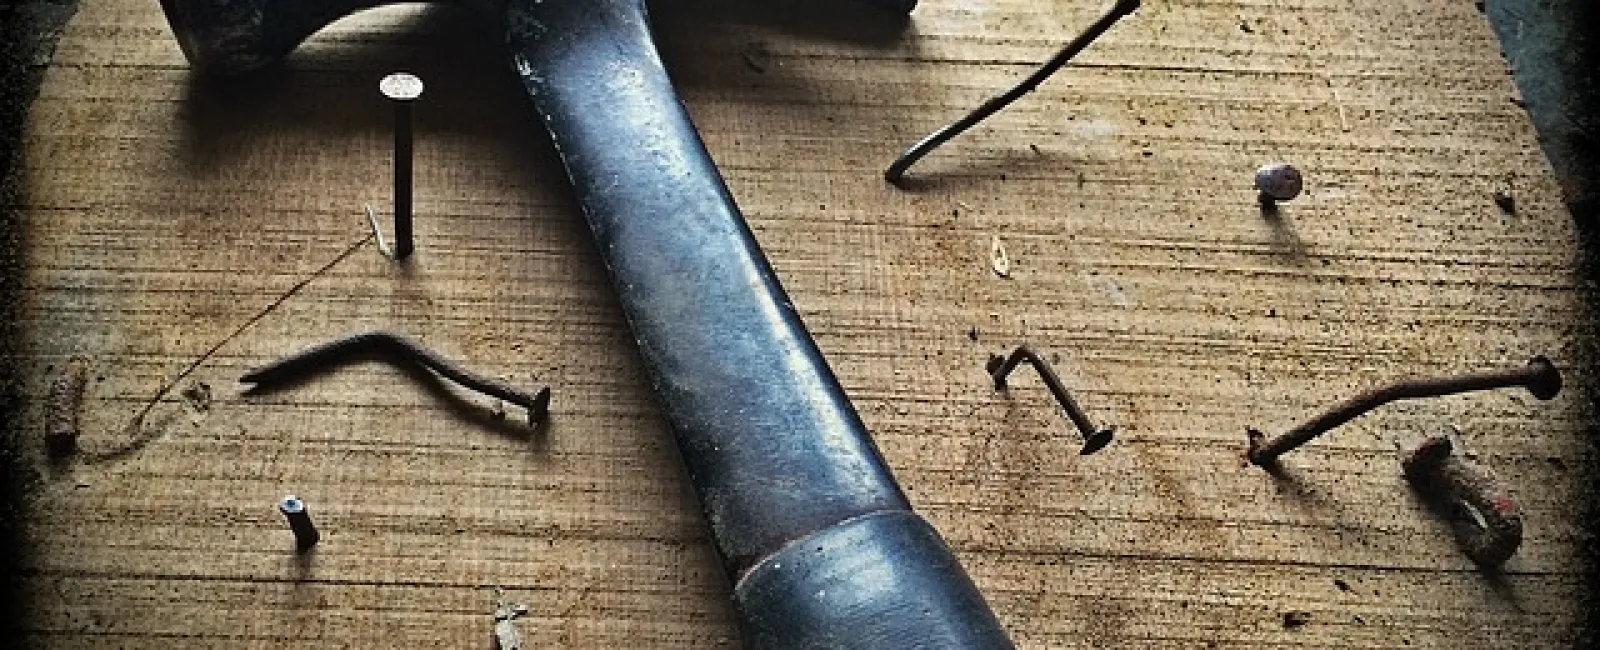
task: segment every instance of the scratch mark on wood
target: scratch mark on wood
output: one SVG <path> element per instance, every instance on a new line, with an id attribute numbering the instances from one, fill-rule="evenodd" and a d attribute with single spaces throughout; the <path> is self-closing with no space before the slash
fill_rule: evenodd
<path id="1" fill-rule="evenodd" d="M 178 385 L 225 346 L 301 291 L 313 281 L 322 276 L 375 238 L 375 232 L 370 232 L 347 247 L 332 259 L 281 294 L 187 365 L 179 374 L 162 385 L 158 390 L 141 408 L 124 429 L 124 434 L 130 437 L 129 441 L 113 450 L 84 456 L 86 464 L 98 464 L 122 459 L 140 451 L 159 435 L 159 428 L 153 432 L 144 430 L 143 422 L 153 408 Z"/>

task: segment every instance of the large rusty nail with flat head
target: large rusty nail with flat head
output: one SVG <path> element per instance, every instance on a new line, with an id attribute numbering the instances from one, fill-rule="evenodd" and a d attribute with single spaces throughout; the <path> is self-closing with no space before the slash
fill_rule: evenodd
<path id="1" fill-rule="evenodd" d="M 1403 456 L 1401 463 L 1405 478 L 1429 506 L 1448 518 L 1460 550 L 1481 567 L 1493 569 L 1502 565 L 1517 551 L 1523 538 L 1523 524 L 1519 504 L 1489 470 L 1452 453 L 1454 445 L 1447 436 L 1435 435 L 1427 438 L 1413 450 Z"/>
<path id="2" fill-rule="evenodd" d="M 1249 445 L 1248 458 L 1251 463 L 1263 467 L 1276 465 L 1280 456 L 1299 447 L 1320 435 L 1378 407 L 1398 400 L 1434 397 L 1452 394 L 1510 387 L 1524 387 L 1538 399 L 1549 400 L 1558 394 L 1562 385 L 1561 375 L 1552 362 L 1544 356 L 1536 356 L 1523 367 L 1500 371 L 1434 379 L 1406 380 L 1360 394 L 1271 440 L 1267 440 L 1264 433 L 1253 428 L 1248 429 Z"/>

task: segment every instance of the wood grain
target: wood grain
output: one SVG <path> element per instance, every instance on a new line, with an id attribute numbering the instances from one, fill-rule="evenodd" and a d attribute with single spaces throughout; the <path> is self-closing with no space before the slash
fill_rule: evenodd
<path id="1" fill-rule="evenodd" d="M 926 0 L 902 33 L 849 8 L 665 0 L 652 7 L 666 59 L 702 132 L 778 272 L 915 504 L 940 527 L 1022 647 L 1377 646 L 1547 647 L 1572 644 L 1583 631 L 1587 497 L 1594 287 L 1581 277 L 1574 231 L 1485 19 L 1465 1 L 1150 2 L 1043 88 L 914 167 L 909 192 L 884 185 L 878 173 L 901 148 L 1017 79 L 1104 8 L 1086 3 Z M 32 635 L 44 647 L 487 647 L 499 599 L 528 603 L 519 626 L 531 647 L 737 647 L 727 586 L 604 274 L 553 153 L 499 53 L 473 16 L 447 8 L 390 7 L 343 19 L 303 45 L 280 69 L 244 82 L 213 84 L 192 77 L 154 1 L 87 0 L 65 33 L 32 114 L 25 156 L 27 390 L 41 406 L 53 371 L 75 354 L 93 359 L 78 463 L 47 467 L 31 528 Z M 1450 425 L 1523 503 L 1528 539 L 1500 577 L 1480 575 L 1403 484 L 1391 442 Z M 241 396 L 234 380 L 247 369 L 322 340 L 375 326 L 407 333 L 477 371 L 526 387 L 553 386 L 552 425 L 537 435 L 493 415 L 493 404 L 379 364 L 359 364 L 281 392 Z M 1544 353 L 1567 372 L 1568 392 L 1546 404 L 1512 391 L 1393 405 L 1287 456 L 1287 481 L 1243 464 L 1245 426 L 1278 431 L 1355 392 L 1391 379 L 1495 368 Z M 375 83 L 394 69 L 416 71 L 429 85 L 417 112 L 417 257 L 394 265 L 368 245 L 319 272 L 367 234 L 361 204 L 387 205 L 389 117 Z M 1085 458 L 1038 382 L 1023 375 L 999 395 L 982 372 L 985 358 L 1025 340 L 1044 351 L 1095 418 L 1120 426 L 1116 444 Z M 1309 190 L 1272 220 L 1255 208 L 1252 170 L 1277 159 L 1300 165 Z M 306 498 L 325 541 L 299 561 L 274 502 L 289 491 Z M 1008 279 L 989 270 L 995 236 L 1012 260 Z M 1501 214 L 1491 193 L 1509 183 L 1518 213 Z M 1309 612 L 1305 626 L 1285 626 L 1286 612 Z M 181 394 L 204 383 L 210 402 Z M 141 427 L 129 421 L 155 399 Z"/>

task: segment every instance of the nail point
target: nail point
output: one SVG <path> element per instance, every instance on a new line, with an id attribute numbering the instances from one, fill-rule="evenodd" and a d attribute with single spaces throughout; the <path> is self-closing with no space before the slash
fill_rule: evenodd
<path id="1" fill-rule="evenodd" d="M 994 382 L 996 390 L 1004 390 L 1007 386 L 1005 375 L 1000 372 L 1005 362 L 1005 358 L 1000 355 L 991 355 L 986 364 L 986 370 L 990 375 Z"/>
<path id="2" fill-rule="evenodd" d="M 1250 463 L 1259 467 L 1268 467 L 1276 464 L 1276 458 L 1266 458 L 1262 451 L 1266 438 L 1265 433 L 1253 427 L 1247 427 L 1247 433 L 1248 445 L 1246 457 Z"/>
<path id="3" fill-rule="evenodd" d="M 532 405 L 528 410 L 529 424 L 535 426 L 546 420 L 548 416 L 548 409 L 551 397 L 551 390 L 548 386 L 538 392 L 535 397 Z"/>

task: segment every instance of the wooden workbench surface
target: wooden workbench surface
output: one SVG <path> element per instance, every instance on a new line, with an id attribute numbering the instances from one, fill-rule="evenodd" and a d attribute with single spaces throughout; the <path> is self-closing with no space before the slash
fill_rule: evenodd
<path id="1" fill-rule="evenodd" d="M 1105 8 L 1098 3 L 926 0 L 903 32 L 847 9 L 759 11 L 746 2 L 667 0 L 653 6 L 665 56 L 706 140 L 786 286 L 914 503 L 945 534 L 1020 646 L 1552 646 L 1573 643 L 1583 623 L 1589 365 L 1583 328 L 1595 292 L 1580 279 L 1572 226 L 1485 19 L 1466 1 L 1150 2 L 1039 91 L 923 162 L 909 191 L 885 185 L 879 171 L 905 145 L 1019 78 Z M 41 468 L 29 553 L 32 632 L 45 647 L 487 647 L 498 602 L 527 604 L 519 626 L 531 648 L 737 647 L 727 586 L 602 268 L 555 157 L 506 63 L 472 15 L 451 9 L 389 8 L 343 20 L 302 46 L 282 69 L 246 83 L 197 84 L 153 0 L 86 0 L 64 35 L 31 117 L 25 155 L 26 354 L 35 448 L 50 378 L 75 354 L 92 362 L 78 458 Z M 1401 479 L 1392 441 L 1455 426 L 1466 449 L 1503 479 L 1525 508 L 1526 542 L 1499 577 L 1478 573 Z M 325 339 L 368 328 L 399 330 L 482 373 L 554 392 L 552 424 L 534 435 L 485 401 L 378 363 L 357 364 L 282 392 L 240 395 L 243 371 Z M 1393 405 L 1285 457 L 1289 478 L 1277 479 L 1241 461 L 1247 425 L 1278 432 L 1341 398 L 1390 379 L 1512 366 L 1546 353 L 1567 372 L 1568 391 L 1546 403 L 1515 390 Z M 400 68 L 420 74 L 429 87 L 417 110 L 418 254 L 404 265 L 378 255 L 360 207 L 388 208 L 389 114 L 375 83 Z M 1095 418 L 1120 426 L 1116 444 L 1087 458 L 1035 377 L 996 394 L 983 370 L 986 357 L 1024 341 L 1044 350 Z M 1307 192 L 1272 220 L 1256 209 L 1251 172 L 1270 160 L 1295 161 L 1308 176 Z M 275 501 L 286 492 L 304 496 L 325 537 L 314 553 L 298 559 Z M 997 238 L 1010 261 L 1009 278 L 991 268 Z M 1501 212 L 1491 194 L 1509 187 L 1516 214 Z"/>

